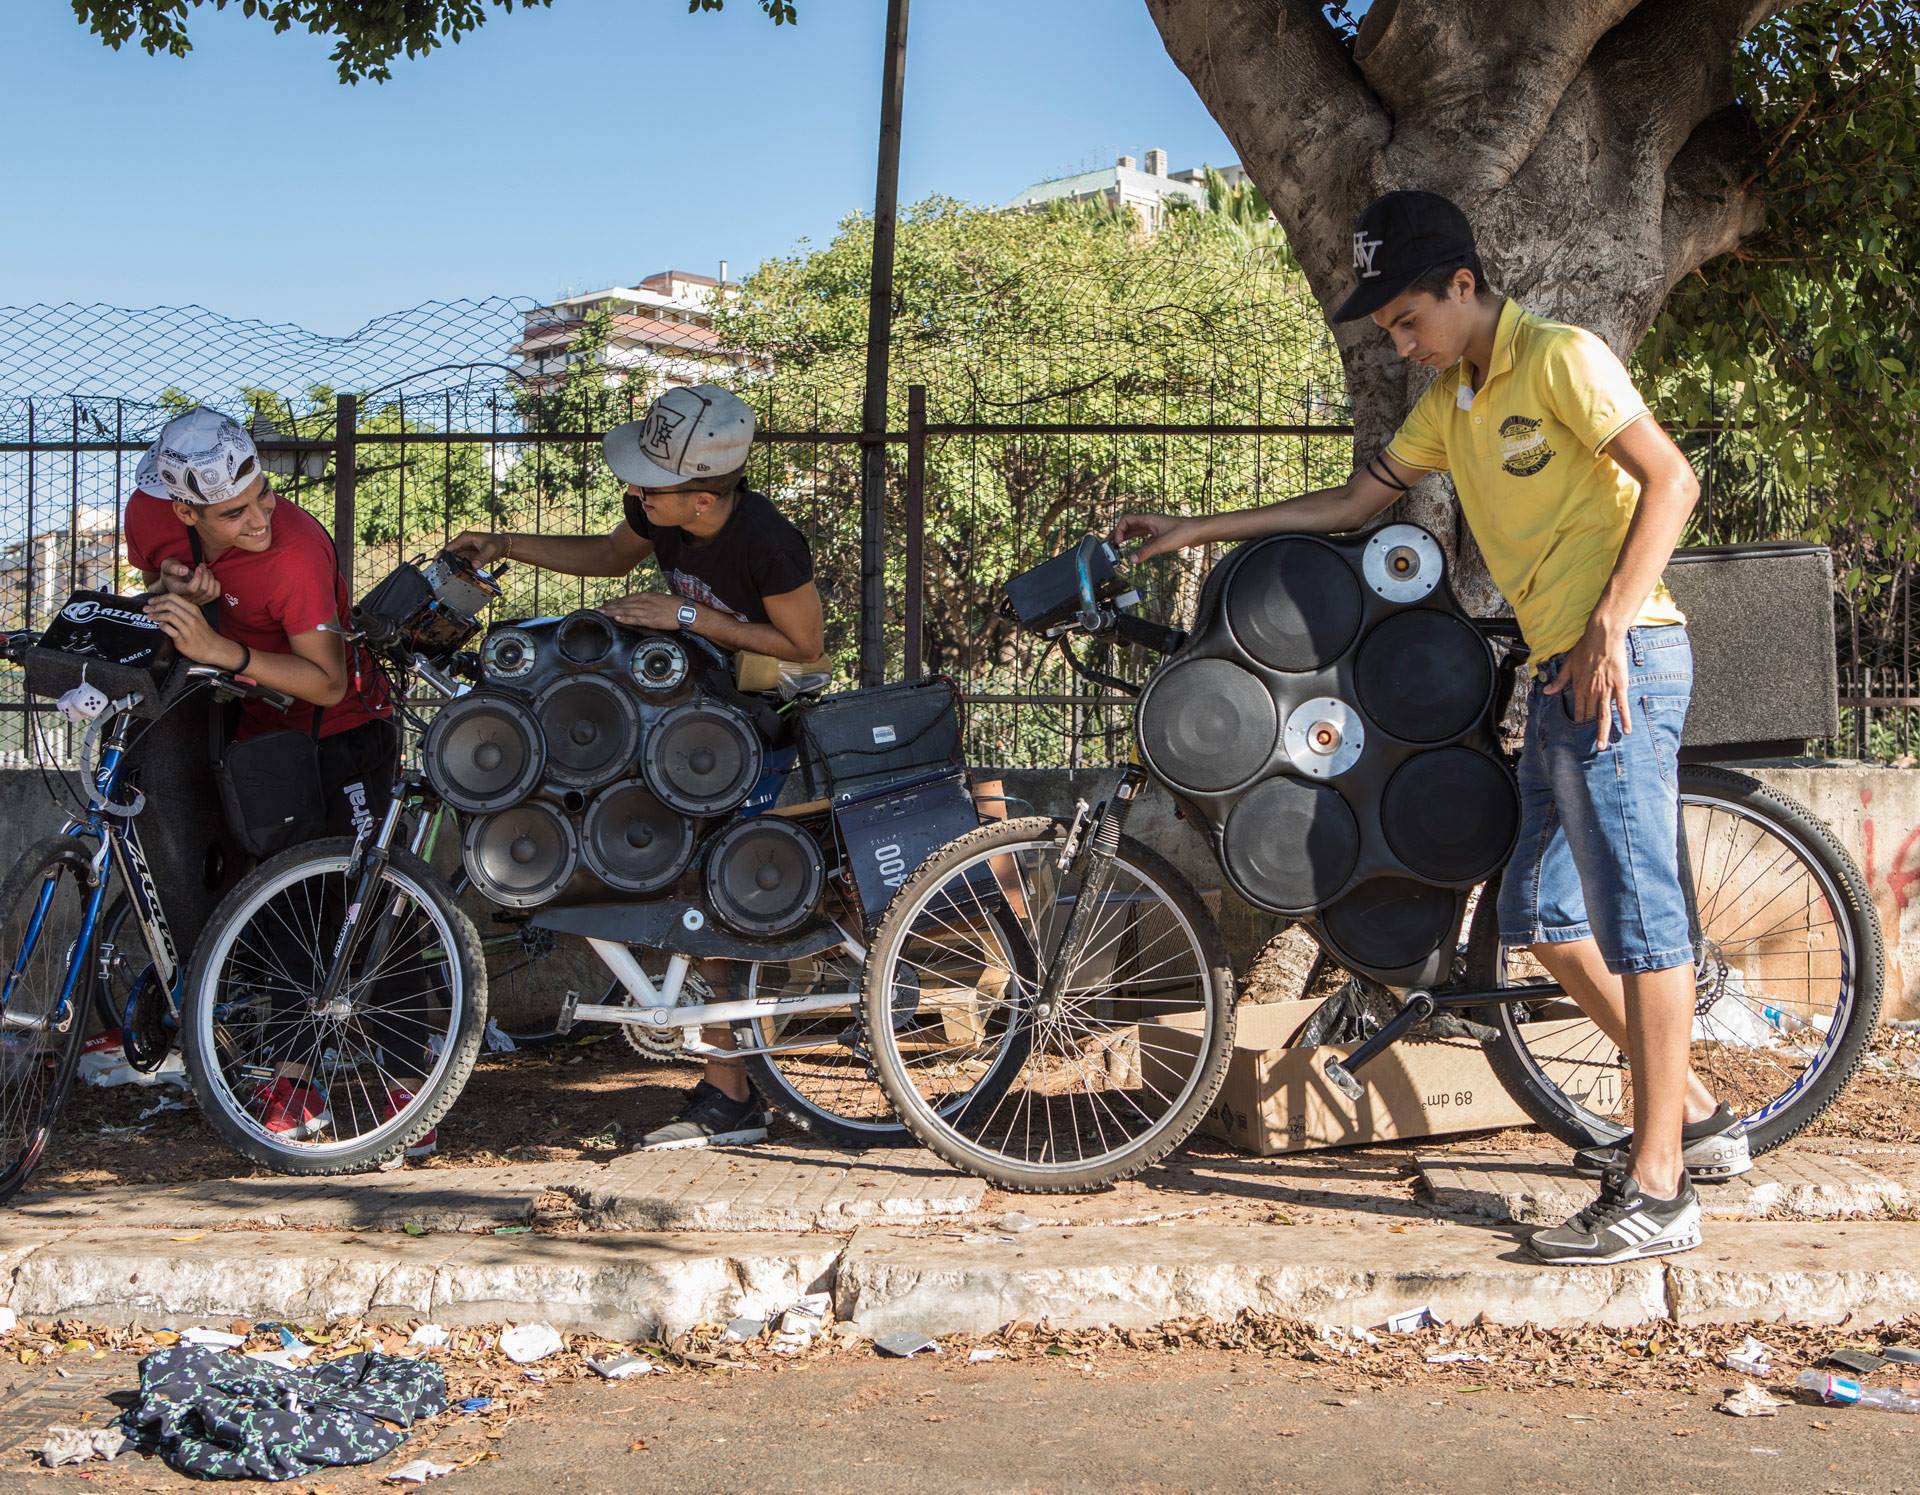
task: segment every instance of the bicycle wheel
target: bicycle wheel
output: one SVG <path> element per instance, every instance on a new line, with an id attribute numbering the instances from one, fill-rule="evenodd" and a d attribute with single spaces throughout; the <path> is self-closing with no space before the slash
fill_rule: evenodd
<path id="1" fill-rule="evenodd" d="M 57 836 L 40 840 L 23 853 L 0 887 L 5 922 L 0 927 L 0 1099 L 0 1203 L 12 1197 L 25 1184 L 44 1155 L 60 1111 L 71 1088 L 88 1027 L 92 979 L 86 926 L 91 858 L 87 847 L 77 839 Z"/>
<path id="2" fill-rule="evenodd" d="M 759 1093 L 805 1131 L 835 1145 L 851 1148 L 910 1145 L 915 1139 L 897 1119 L 885 1093 L 873 1075 L 859 1015 L 861 960 L 843 943 L 819 954 L 788 961 L 751 963 L 746 976 L 746 996 L 764 1001 L 829 994 L 845 996 L 846 1005 L 790 1015 L 771 1015 L 735 1025 L 736 1041 L 742 1046 L 778 1046 L 780 1053 L 749 1052 L 744 1060 Z M 1004 1045 L 994 1052 L 994 1061 L 977 1067 L 973 1085 L 949 1089 L 940 1107 L 948 1114 L 1004 1089 L 1013 1072 L 1014 1048 Z M 896 1001 L 895 1026 L 912 1026 L 919 1017 Z"/>
<path id="3" fill-rule="evenodd" d="M 1744 774 L 1711 765 L 1682 765 L 1680 787 L 1688 856 L 1700 922 L 1691 1059 L 1704 1085 L 1744 1117 L 1756 1155 L 1789 1140 L 1829 1107 L 1853 1074 L 1879 1014 L 1884 978 L 1882 930 L 1857 868 L 1826 827 L 1798 803 Z M 1617 1141 L 1630 1127 L 1631 1082 L 1624 1054 L 1563 995 L 1491 1008 L 1479 1015 L 1499 1035 L 1487 1045 L 1494 1071 L 1531 1117 L 1556 1137 L 1574 1147 Z M 1480 895 L 1468 939 L 1468 980 L 1474 987 L 1523 986 L 1546 976 L 1524 950 L 1501 951 L 1492 883 Z"/>
<path id="4" fill-rule="evenodd" d="M 433 1128 L 457 1097 L 473 1067 L 486 1022 L 485 966 L 477 934 L 442 879 L 416 857 L 396 849 L 361 915 L 364 929 L 353 964 L 334 999 L 323 1003 L 321 988 L 340 935 L 351 890 L 346 873 L 353 842 L 335 837 L 294 848 L 255 868 L 217 908 L 202 937 L 189 978 L 182 1021 L 187 1065 L 203 1110 L 221 1136 L 245 1155 L 277 1171 L 302 1174 L 344 1173 L 390 1158 Z"/>
<path id="5" fill-rule="evenodd" d="M 1079 1193 L 1134 1175 L 1184 1142 L 1218 1091 L 1231 1052 L 1234 983 L 1217 926 L 1184 879 L 1157 854 L 1123 836 L 1051 1015 L 1035 1012 L 1045 974 L 1059 962 L 1067 923 L 1082 893 L 1086 855 L 1065 875 L 1059 865 L 1070 826 L 1047 816 L 984 825 L 935 852 L 897 894 L 876 933 L 862 976 L 865 1023 L 875 1075 L 903 1124 L 944 1160 L 1014 1191 Z M 989 1087 L 979 1081 L 998 1066 L 1006 1066 L 1005 1082 Z"/>

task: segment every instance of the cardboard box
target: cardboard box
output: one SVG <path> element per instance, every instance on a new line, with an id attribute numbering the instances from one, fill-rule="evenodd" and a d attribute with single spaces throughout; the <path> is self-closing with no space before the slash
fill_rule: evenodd
<path id="1" fill-rule="evenodd" d="M 1261 1156 L 1327 1147 L 1344 1146 L 1530 1124 L 1530 1119 L 1496 1078 L 1480 1046 L 1470 1040 L 1397 1043 L 1359 1072 L 1365 1093 L 1351 1101 L 1324 1076 L 1323 1063 L 1329 1055 L 1348 1056 L 1354 1045 L 1290 1048 L 1285 1045 L 1317 1006 L 1314 1000 L 1240 1006 L 1232 1055 L 1223 1088 L 1198 1130 Z M 1165 1088 L 1174 1077 L 1162 1069 L 1161 1053 L 1197 1043 L 1197 1016 L 1161 1018 L 1154 1024 L 1165 1036 L 1140 1048 L 1149 1080 Z M 1586 1103 L 1604 1113 L 1619 1104 L 1619 1075 L 1609 1068 L 1588 1069 L 1583 1082 L 1596 1087 Z M 1563 1022 L 1529 1024 L 1529 1031 L 1547 1039 Z"/>

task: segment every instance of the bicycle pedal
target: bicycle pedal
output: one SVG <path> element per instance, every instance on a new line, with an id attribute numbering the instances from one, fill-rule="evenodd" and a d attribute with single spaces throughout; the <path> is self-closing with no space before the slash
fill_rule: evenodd
<path id="1" fill-rule="evenodd" d="M 578 990 L 567 990 L 556 1021 L 555 1030 L 559 1035 L 567 1035 L 574 1023 L 576 1009 L 582 999 Z"/>
<path id="2" fill-rule="evenodd" d="M 1364 1086 L 1338 1058 L 1330 1057 L 1324 1061 L 1323 1071 L 1330 1082 L 1349 1100 L 1360 1100 L 1364 1093 Z"/>

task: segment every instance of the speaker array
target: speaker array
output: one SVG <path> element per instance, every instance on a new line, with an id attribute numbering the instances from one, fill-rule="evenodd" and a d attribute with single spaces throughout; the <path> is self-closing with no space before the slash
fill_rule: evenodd
<path id="1" fill-rule="evenodd" d="M 1496 680 L 1491 650 L 1451 595 L 1438 542 L 1419 526 L 1394 523 L 1362 537 L 1278 536 L 1239 547 L 1210 575 L 1190 643 L 1156 673 L 1141 696 L 1135 726 L 1145 766 L 1210 829 L 1225 875 L 1239 893 L 1257 906 L 1307 920 L 1337 957 L 1354 969 L 1402 983 L 1433 981 L 1444 971 L 1467 890 L 1505 863 L 1518 825 L 1518 798 L 1511 774 L 1494 752 L 1492 703 Z"/>
<path id="2" fill-rule="evenodd" d="M 585 609 L 563 618 L 516 622 L 491 630 L 481 649 L 483 686 L 443 708 L 422 742 L 426 776 L 445 801 L 468 815 L 462 841 L 465 866 L 476 888 L 493 901 L 523 909 L 552 901 L 664 894 L 700 866 L 716 914 L 744 933 L 779 933 L 804 921 L 820 898 L 826 870 L 817 843 L 782 822 L 745 821 L 713 842 L 703 861 L 698 848 L 713 819 L 743 805 L 763 773 L 765 748 L 754 722 L 678 636 L 629 629 Z"/>

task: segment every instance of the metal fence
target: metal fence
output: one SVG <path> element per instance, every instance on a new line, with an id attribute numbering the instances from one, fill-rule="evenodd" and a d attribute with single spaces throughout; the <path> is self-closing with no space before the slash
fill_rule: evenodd
<path id="1" fill-rule="evenodd" d="M 65 390 L 0 397 L 0 627 L 41 627 L 74 588 L 133 591 L 119 528 L 139 457 L 167 418 L 188 402 L 215 403 L 252 424 L 280 491 L 329 525 L 356 596 L 401 560 L 432 550 L 462 528 L 603 533 L 620 518 L 620 492 L 599 455 L 605 428 L 635 415 L 664 379 L 726 378 L 754 400 L 762 421 L 749 476 L 809 535 L 827 611 L 829 647 L 848 686 L 861 632 L 860 433 L 847 379 L 779 380 L 751 356 L 723 350 L 707 322 L 657 306 L 577 318 L 523 298 L 426 307 L 340 340 L 188 310 L 121 314 L 98 308 L 0 309 L 0 388 Z M 970 696 L 969 753 L 975 762 L 1011 765 L 1108 764 L 1125 750 L 1130 715 L 1124 699 L 1088 693 L 1058 660 L 996 616 L 996 584 L 1131 508 L 1205 512 L 1263 502 L 1343 478 L 1352 435 L 1331 345 L 1305 314 L 1288 328 L 1298 350 L 1276 382 L 1236 366 L 1232 343 L 1177 369 L 1129 381 L 1130 344 L 1072 360 L 1047 347 L 962 378 L 904 337 L 897 427 L 880 440 L 888 471 L 883 619 L 890 677 L 951 674 Z M 1822 748 L 1840 755 L 1910 762 L 1920 705 L 1910 633 L 1912 569 L 1904 557 L 1870 558 L 1877 587 L 1838 598 L 1843 734 Z M 1771 537 L 1717 457 L 1725 433 L 1709 428 L 1692 441 L 1706 491 L 1694 538 L 1714 543 Z M 574 578 L 517 568 L 507 574 L 503 616 L 545 615 L 589 605 L 646 580 Z M 1188 619 L 1211 555 L 1193 553 L 1141 571 L 1154 614 Z M 29 712 L 15 676 L 0 682 L 0 754 L 27 751 Z M 1114 647 L 1094 662 L 1121 677 L 1144 674 L 1147 659 Z M 140 400 L 98 391 L 116 386 L 151 391 Z"/>

